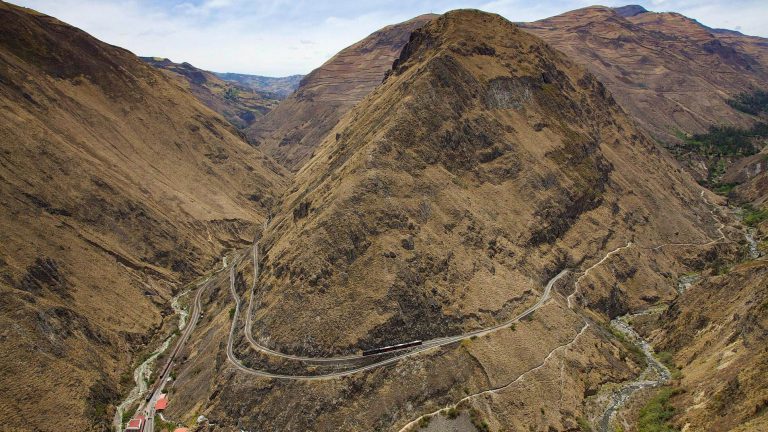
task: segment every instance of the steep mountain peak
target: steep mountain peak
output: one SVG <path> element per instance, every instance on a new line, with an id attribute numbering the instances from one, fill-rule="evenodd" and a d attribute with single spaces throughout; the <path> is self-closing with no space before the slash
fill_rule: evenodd
<path id="1" fill-rule="evenodd" d="M 542 41 L 499 16 L 472 10 L 445 13 L 414 32 L 385 81 L 339 121 L 318 147 L 313 158 L 298 172 L 261 245 L 267 251 L 260 285 L 267 287 L 257 329 L 280 350 L 317 353 L 354 350 L 398 341 L 436 337 L 492 323 L 530 295 L 529 284 L 557 273 L 565 261 L 578 262 L 595 253 L 603 238 L 623 246 L 633 235 L 700 237 L 699 229 L 691 224 L 698 201 L 695 185 L 671 166 L 647 137 L 638 131 L 599 81 Z M 305 323 L 329 309 L 334 315 L 310 326 Z"/>
<path id="2" fill-rule="evenodd" d="M 336 124 L 340 117 L 378 86 L 414 30 L 435 17 L 431 14 L 425 14 L 401 23 L 385 27 L 341 51 L 321 66 L 303 78 L 298 89 L 274 110 L 255 122 L 248 130 L 249 137 L 266 153 L 291 170 L 298 170 L 310 157 L 322 139 Z"/>
<path id="3" fill-rule="evenodd" d="M 639 5 L 625 5 L 627 6 L 615 7 L 613 8 L 616 13 L 623 17 L 629 17 L 637 15 L 648 12 L 648 10 L 643 7 Z"/>
<path id="4" fill-rule="evenodd" d="M 703 25 L 696 20 L 676 12 L 651 12 L 627 17 L 631 22 L 644 28 L 661 32 L 661 33 L 698 39 L 709 40 L 714 38 L 710 28 Z"/>

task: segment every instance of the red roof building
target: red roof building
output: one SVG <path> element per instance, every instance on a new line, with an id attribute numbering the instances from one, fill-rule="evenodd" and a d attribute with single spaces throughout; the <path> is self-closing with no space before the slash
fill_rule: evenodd
<path id="1" fill-rule="evenodd" d="M 158 411 L 162 411 L 166 409 L 168 404 L 167 394 L 161 394 L 161 395 L 156 402 L 155 406 L 155 410 Z"/>
<path id="2" fill-rule="evenodd" d="M 145 418 L 143 415 L 138 415 L 129 421 L 126 426 L 125 432 L 141 432 L 144 426 Z"/>
<path id="3" fill-rule="evenodd" d="M 173 431 L 176 432 L 189 432 L 189 429 L 185 427 L 180 427 L 182 428 L 177 428 Z"/>

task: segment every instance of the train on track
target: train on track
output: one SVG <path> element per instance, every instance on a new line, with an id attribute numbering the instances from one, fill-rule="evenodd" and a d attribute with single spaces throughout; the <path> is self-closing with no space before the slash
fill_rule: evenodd
<path id="1" fill-rule="evenodd" d="M 423 342 L 420 340 L 415 340 L 413 341 L 399 344 L 366 350 L 362 351 L 362 356 L 366 356 L 383 353 L 394 351 L 398 350 L 412 347 L 422 345 Z"/>

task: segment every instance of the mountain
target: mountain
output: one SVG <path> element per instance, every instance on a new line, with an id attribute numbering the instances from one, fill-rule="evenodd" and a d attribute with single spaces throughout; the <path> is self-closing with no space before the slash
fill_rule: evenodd
<path id="1" fill-rule="evenodd" d="M 381 29 L 338 53 L 332 58 L 303 78 L 297 89 L 273 111 L 253 124 L 246 132 L 260 149 L 291 170 L 296 171 L 311 157 L 312 153 L 322 139 L 335 125 L 342 115 L 380 84 L 385 74 L 413 31 L 432 19 L 435 15 L 423 15 L 408 21 Z"/>
<path id="2" fill-rule="evenodd" d="M 293 75 L 285 77 L 270 77 L 255 75 L 232 73 L 226 73 L 214 72 L 215 75 L 224 80 L 236 83 L 259 92 L 264 92 L 276 95 L 278 99 L 283 99 L 287 97 L 296 90 L 301 80 L 305 76 L 301 75 Z"/>
<path id="3" fill-rule="evenodd" d="M 263 220 L 287 181 L 281 167 L 242 140 L 235 129 L 167 75 L 151 67 L 126 50 L 102 42 L 54 18 L 5 3 L 0 3 L 0 144 L 0 233 L 0 416 L 4 430 L 108 430 L 115 405 L 131 384 L 133 368 L 148 349 L 176 327 L 169 300 L 191 281 L 216 266 L 223 251 L 248 242 L 254 233 L 253 225 Z"/>
<path id="4" fill-rule="evenodd" d="M 684 164 L 697 178 L 710 184 L 717 183 L 717 168 L 721 163 L 730 164 L 733 158 L 712 157 L 693 146 L 677 147 L 693 135 L 707 132 L 709 126 L 726 125 L 748 128 L 756 121 L 753 117 L 734 108 L 730 102 L 738 95 L 765 88 L 768 77 L 768 42 L 764 39 L 728 33 L 715 32 L 693 20 L 676 13 L 654 13 L 631 7 L 615 9 L 603 7 L 589 7 L 524 25 L 525 29 L 540 37 L 589 69 L 607 86 L 622 107 L 634 117 L 644 129 L 669 146 Z"/>
<path id="5" fill-rule="evenodd" d="M 627 5 L 625 6 L 612 8 L 619 15 L 623 17 L 630 17 L 644 13 L 649 12 L 645 8 L 639 5 Z"/>
<path id="6" fill-rule="evenodd" d="M 210 109 L 220 114 L 236 127 L 243 129 L 250 125 L 258 118 L 266 114 L 278 104 L 279 95 L 238 85 L 223 80 L 214 73 L 199 69 L 188 63 L 175 63 L 168 59 L 156 57 L 141 57 L 141 59 L 152 66 L 169 72 L 171 77 L 176 79 Z"/>
<path id="7" fill-rule="evenodd" d="M 259 255 L 232 268 L 231 285 L 218 290 L 205 313 L 215 315 L 185 350 L 185 361 L 172 388 L 178 402 L 167 414 L 179 419 L 203 414 L 210 422 L 257 430 L 472 430 L 576 430 L 596 414 L 613 389 L 641 374 L 648 358 L 625 338 L 610 333 L 609 319 L 675 299 L 677 280 L 687 268 L 677 260 L 696 261 L 700 254 L 718 255 L 712 196 L 695 184 L 623 110 L 597 78 L 533 35 L 498 16 L 477 11 L 451 11 L 415 29 L 384 80 L 334 124 L 296 175 L 258 242 Z M 490 328 L 489 332 L 433 346 L 387 365 L 338 377 L 310 378 L 322 373 L 337 373 L 349 366 L 339 359 L 327 364 L 285 356 L 344 357 L 368 349 L 416 340 L 433 345 L 437 339 Z M 254 283 L 253 339 L 271 352 L 242 337 L 249 328 L 248 288 Z M 295 374 L 297 379 L 271 379 L 263 373 Z M 689 248 L 663 248 L 670 243 Z"/>
<path id="8" fill-rule="evenodd" d="M 589 7 L 524 25 L 525 29 L 539 36 L 573 59 L 585 65 L 605 83 L 623 107 L 639 121 L 642 126 L 656 137 L 665 141 L 674 141 L 676 131 L 691 133 L 704 132 L 710 125 L 719 124 L 750 125 L 750 118 L 730 106 L 727 101 L 739 93 L 763 86 L 768 79 L 768 63 L 725 42 L 696 22 L 676 13 L 657 13 L 647 12 L 623 16 L 615 10 L 604 7 Z"/>
<path id="9" fill-rule="evenodd" d="M 252 145 L 218 111 L 231 116 L 250 108 L 231 94 L 248 90 L 184 63 L 139 58 L 46 15 L 0 2 L 0 189 L 0 429 L 103 431 L 135 411 L 148 412 L 152 431 L 188 424 L 194 430 L 494 431 L 509 430 L 584 431 L 757 431 L 768 425 L 766 363 L 768 217 L 764 141 L 768 111 L 762 39 L 710 29 L 678 14 L 655 14 L 637 6 L 583 9 L 536 23 L 517 26 L 499 16 L 470 9 L 426 16 L 382 29 L 340 53 L 302 80 L 301 88 L 249 127 Z M 707 191 L 715 161 L 721 186 L 729 186 L 728 199 Z M 163 390 L 171 400 L 163 416 L 153 416 L 154 400 Z M 147 395 L 132 380 L 163 383 Z"/>

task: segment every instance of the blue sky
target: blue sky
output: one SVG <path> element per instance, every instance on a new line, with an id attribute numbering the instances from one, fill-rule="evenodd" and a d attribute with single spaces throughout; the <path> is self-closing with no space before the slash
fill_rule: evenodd
<path id="1" fill-rule="evenodd" d="M 11 0 L 11 2 L 49 14 L 78 27 L 106 42 L 126 48 L 139 55 L 167 57 L 178 62 L 184 61 L 208 70 L 279 76 L 309 72 L 340 50 L 383 26 L 402 21 L 423 13 L 439 13 L 458 8 L 475 8 L 501 14 L 511 21 L 532 21 L 597 3 L 586 0 L 490 0 L 438 1 L 412 0 L 403 2 L 376 0 L 297 1 L 269 0 Z M 740 30 L 744 33 L 768 37 L 768 0 L 650 0 L 634 2 L 654 11 L 675 11 L 696 19 L 709 26 Z M 604 0 L 600 4 L 610 6 L 625 5 L 631 1 Z"/>

